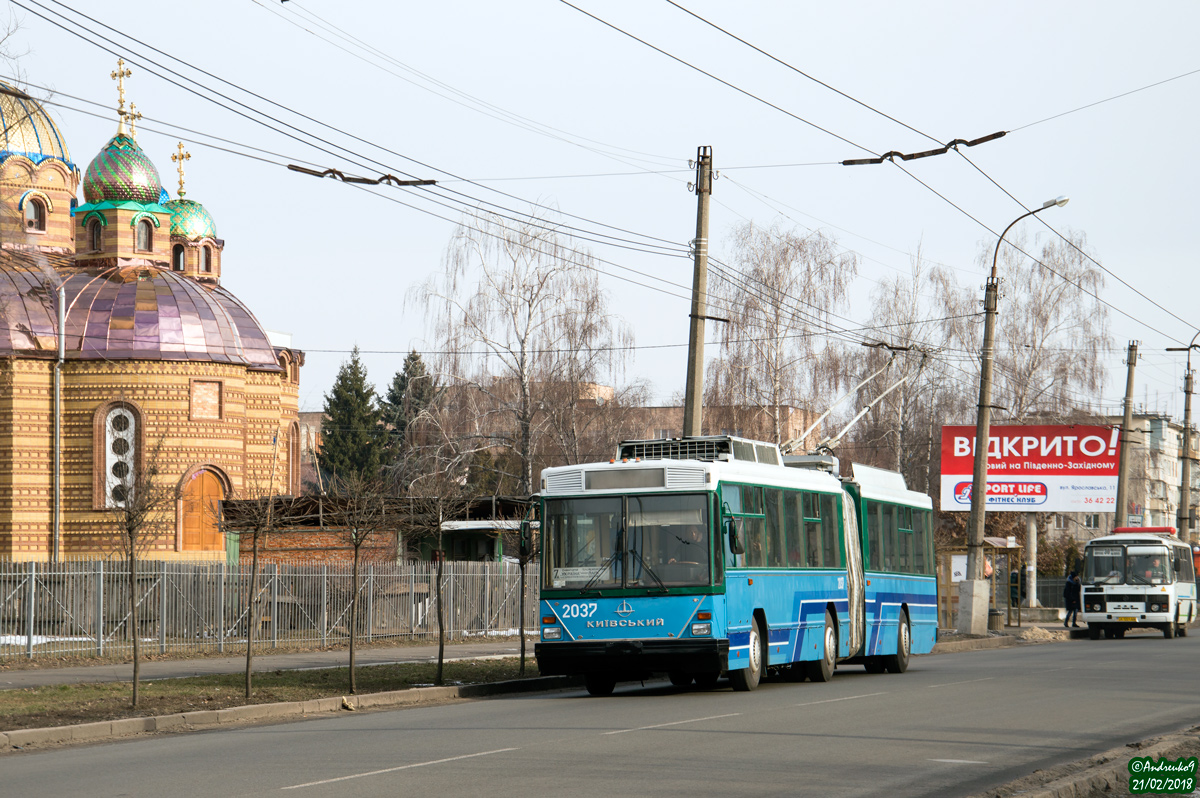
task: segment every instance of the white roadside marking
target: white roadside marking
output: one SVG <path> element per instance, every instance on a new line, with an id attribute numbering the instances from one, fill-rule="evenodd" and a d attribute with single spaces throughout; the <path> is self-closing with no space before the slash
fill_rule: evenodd
<path id="1" fill-rule="evenodd" d="M 927 686 L 927 689 L 931 689 L 962 684 L 975 683 L 985 681 L 992 680 L 996 677 L 986 677 L 984 678 L 976 679 L 939 684 Z"/>
<path id="2" fill-rule="evenodd" d="M 952 759 L 929 759 L 928 761 L 943 763 L 958 764 L 990 764 L 984 761 Z"/>
<path id="3" fill-rule="evenodd" d="M 297 789 L 334 783 L 348 780 L 400 771 L 420 767 L 439 764 L 495 754 L 520 750 L 517 748 L 507 748 L 494 750 L 405 765 L 367 772 L 280 788 L 284 790 Z"/>
<path id="4" fill-rule="evenodd" d="M 738 716 L 743 713 L 729 713 L 720 715 L 653 725 L 613 731 L 602 733 L 604 735 L 612 735 L 636 731 L 660 728 L 724 718 Z"/>
<path id="5" fill-rule="evenodd" d="M 884 692 L 879 692 L 875 693 L 867 694 L 839 698 L 829 699 L 818 701 L 796 704 L 794 706 L 799 707 L 816 705 L 872 697 L 887 694 Z"/>

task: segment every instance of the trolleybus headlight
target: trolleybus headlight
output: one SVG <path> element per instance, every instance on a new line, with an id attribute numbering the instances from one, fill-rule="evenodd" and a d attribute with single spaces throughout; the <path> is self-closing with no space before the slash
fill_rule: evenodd
<path id="1" fill-rule="evenodd" d="M 547 640 L 557 640 L 561 639 L 562 633 L 562 629 L 559 627 L 548 627 L 543 629 L 543 638 Z"/>
<path id="2" fill-rule="evenodd" d="M 1160 611 L 1160 605 L 1156 603 L 1150 605 L 1150 611 L 1152 612 L 1156 612 Z"/>
<path id="3" fill-rule="evenodd" d="M 693 623 L 691 626 L 691 634 L 694 636 L 707 636 L 711 635 L 711 623 Z"/>

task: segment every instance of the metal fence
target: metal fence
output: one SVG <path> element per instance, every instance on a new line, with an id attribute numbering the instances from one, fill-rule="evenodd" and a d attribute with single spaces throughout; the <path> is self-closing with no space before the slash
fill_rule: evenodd
<path id="1" fill-rule="evenodd" d="M 249 568 L 216 563 L 145 562 L 138 565 L 135 587 L 142 652 L 178 654 L 243 651 L 252 622 L 257 650 L 343 645 L 348 641 L 353 583 L 351 566 L 265 565 L 260 569 L 253 619 L 246 609 L 251 582 Z M 0 560 L 0 658 L 48 656 L 127 656 L 132 650 L 129 570 L 124 562 L 17 563 Z M 526 629 L 537 628 L 537 568 L 528 567 L 525 594 L 521 596 L 518 566 L 508 563 L 448 562 L 443 566 L 442 593 L 446 633 L 451 638 L 517 634 L 520 601 L 524 600 Z M 436 564 L 372 564 L 360 566 L 358 633 L 359 641 L 397 640 L 436 637 Z"/>

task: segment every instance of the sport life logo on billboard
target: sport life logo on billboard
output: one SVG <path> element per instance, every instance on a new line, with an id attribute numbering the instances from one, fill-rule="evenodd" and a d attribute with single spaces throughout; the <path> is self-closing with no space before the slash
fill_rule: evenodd
<path id="1" fill-rule="evenodd" d="M 987 487 L 987 504 L 992 505 L 1002 504 L 1015 505 L 1035 505 L 1044 504 L 1049 496 L 1046 484 L 1039 482 L 988 482 Z M 954 498 L 956 503 L 969 505 L 972 491 L 972 482 L 958 482 L 954 488 Z"/>

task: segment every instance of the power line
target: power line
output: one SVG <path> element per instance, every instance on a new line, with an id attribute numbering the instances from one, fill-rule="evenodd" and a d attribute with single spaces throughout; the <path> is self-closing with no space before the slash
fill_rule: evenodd
<path id="1" fill-rule="evenodd" d="M 730 37 L 803 77 L 857 104 L 862 107 L 934 142 L 940 144 L 940 140 L 899 120 L 848 94 L 818 79 L 798 68 L 751 43 L 722 27 L 686 8 L 673 0 L 664 0 L 669 4 L 709 26 Z"/>
<path id="2" fill-rule="evenodd" d="M 633 34 L 565 0 L 560 0 L 562 3 L 609 28 L 642 44 L 647 47 L 748 97 L 755 100 L 815 129 L 857 148 L 869 153 L 873 156 L 879 156 L 875 152 L 817 124 L 785 109 L 713 74 L 640 38 Z"/>
<path id="3" fill-rule="evenodd" d="M 116 29 L 57 0 L 49 1 L 143 47 L 180 63 L 226 85 L 295 115 L 359 142 L 372 146 L 425 168 L 460 179 L 459 175 L 438 168 L 374 143 L 265 97 L 175 57 L 124 32 Z M 148 58 L 140 56 L 159 69 L 194 84 L 219 97 L 329 147 L 333 147 L 374 164 L 386 171 L 397 171 L 409 177 L 415 176 L 309 132 L 252 107 Z M 323 146 L 318 146 L 299 138 L 295 134 L 279 129 L 182 84 L 142 64 L 135 64 L 186 91 L 247 119 L 335 157 L 342 157 Z M 677 247 L 677 243 L 589 219 L 523 199 L 497 189 L 481 185 L 479 187 L 506 197 L 603 227 Z M 21 0 L 12 0 L 15 4 L 71 34 L 114 55 L 119 53 L 22 4 Z M 61 18 L 114 46 L 118 46 L 115 41 L 58 14 Z M 37 0 L 25 0 L 50 13 L 55 13 Z M 473 201 L 497 207 L 503 207 L 476 197 L 469 197 Z M 606 233 L 592 233 L 592 235 L 614 238 Z M 362 163 L 355 162 L 360 168 L 372 169 Z M 453 192 L 465 197 L 461 192 Z"/>
<path id="4" fill-rule="evenodd" d="M 1100 100 L 1066 111 L 1014 128 L 1011 132 L 1015 132 L 1065 116 L 1138 93 L 1161 85 L 1200 73 L 1200 69 L 1196 69 L 1168 78 Z"/>

